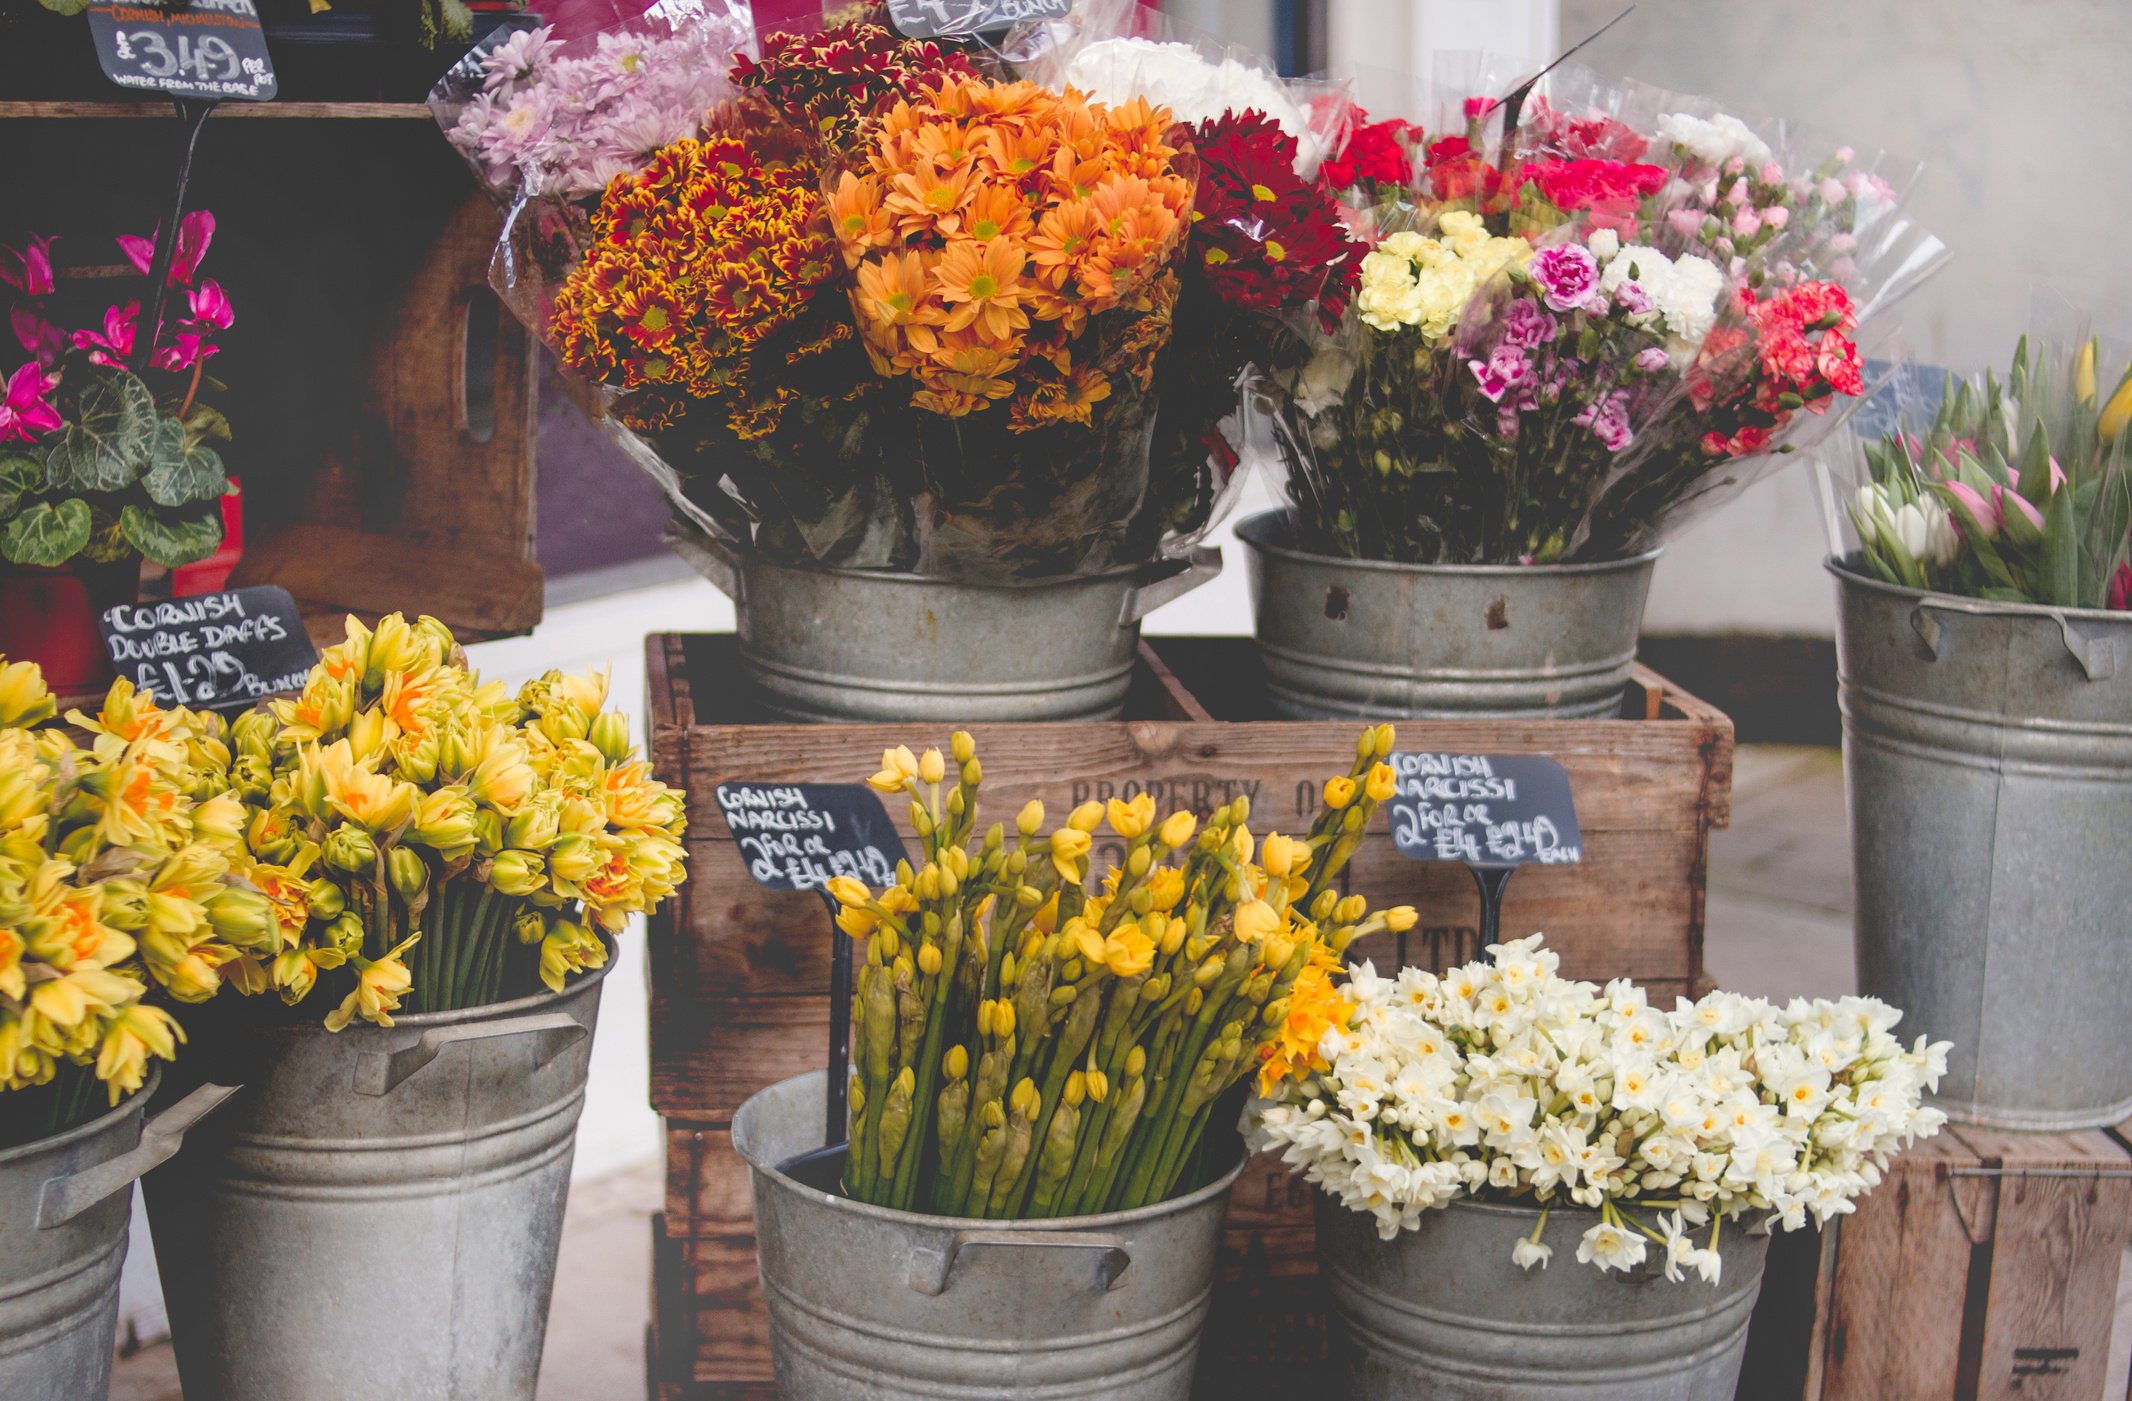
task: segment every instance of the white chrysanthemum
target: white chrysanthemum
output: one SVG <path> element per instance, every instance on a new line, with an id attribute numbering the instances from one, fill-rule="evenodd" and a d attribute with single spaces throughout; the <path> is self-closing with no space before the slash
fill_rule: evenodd
<path id="1" fill-rule="evenodd" d="M 1275 76 L 1230 58 L 1212 62 L 1190 44 L 1124 37 L 1097 41 L 1079 50 L 1067 64 L 1061 80 L 1102 102 L 1116 104 L 1139 97 L 1168 107 L 1177 121 L 1193 125 L 1231 112 L 1260 111 L 1298 142 L 1297 174 L 1313 175 L 1326 152 L 1323 140 L 1311 131 L 1305 111 Z"/>

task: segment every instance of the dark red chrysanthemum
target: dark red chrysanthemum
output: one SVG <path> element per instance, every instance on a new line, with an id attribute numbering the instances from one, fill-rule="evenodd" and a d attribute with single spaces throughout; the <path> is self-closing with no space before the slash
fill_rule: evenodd
<path id="1" fill-rule="evenodd" d="M 876 118 L 895 104 L 952 77 L 974 76 L 975 71 L 962 51 L 933 42 L 906 39 L 875 23 L 848 22 L 808 36 L 774 32 L 764 40 L 761 60 L 738 54 L 729 76 L 738 87 L 759 91 L 791 121 L 842 151 L 853 152 L 863 144 Z"/>
<path id="2" fill-rule="evenodd" d="M 1196 130 L 1201 177 L 1194 208 L 1191 264 L 1225 303 L 1259 310 L 1278 311 L 1316 304 L 1327 326 L 1338 323 L 1357 282 L 1363 248 L 1349 237 L 1335 201 L 1323 186 L 1296 176 L 1297 141 L 1263 115 L 1254 111 L 1203 121 Z"/>

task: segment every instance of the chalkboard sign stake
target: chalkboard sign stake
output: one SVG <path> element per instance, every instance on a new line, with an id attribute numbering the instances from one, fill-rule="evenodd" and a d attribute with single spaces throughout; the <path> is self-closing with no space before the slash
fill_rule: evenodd
<path id="1" fill-rule="evenodd" d="M 830 915 L 833 944 L 830 993 L 831 1004 L 826 1105 L 825 1144 L 832 1148 L 842 1148 L 848 1137 L 847 1096 L 850 1077 L 850 1032 L 853 973 L 852 940 L 835 921 L 839 912 L 838 902 L 825 889 L 822 893 Z"/>
<path id="2" fill-rule="evenodd" d="M 173 101 L 183 130 L 175 196 L 171 213 L 160 229 L 150 271 L 149 315 L 137 326 L 133 369 L 147 368 L 160 334 L 166 299 L 168 276 L 175 256 L 179 225 L 184 215 L 189 178 L 199 135 L 217 102 L 180 96 Z"/>
<path id="3" fill-rule="evenodd" d="M 1483 951 L 1499 942 L 1502 904 L 1504 892 L 1509 880 L 1518 868 L 1514 866 L 1469 866 L 1468 869 L 1478 887 L 1480 903 L 1480 946 Z"/>

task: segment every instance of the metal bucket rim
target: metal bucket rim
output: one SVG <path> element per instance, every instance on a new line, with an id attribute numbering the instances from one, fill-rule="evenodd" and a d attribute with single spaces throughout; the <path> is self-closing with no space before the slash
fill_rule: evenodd
<path id="1" fill-rule="evenodd" d="M 1031 592 L 1079 587 L 1136 586 L 1189 569 L 1189 559 L 1164 557 L 1132 564 L 1115 565 L 1100 571 L 1034 579 L 975 581 L 901 571 L 861 569 L 844 566 L 801 565 L 771 559 L 756 553 L 735 551 L 742 570 L 760 570 L 902 587 L 1007 592 Z"/>
<path id="2" fill-rule="evenodd" d="M 1471 577 L 1537 577 L 1556 578 L 1631 572 L 1651 565 L 1663 552 L 1662 546 L 1619 560 L 1545 564 L 1414 564 L 1356 557 L 1325 555 L 1302 550 L 1275 538 L 1274 533 L 1290 520 L 1287 509 L 1275 509 L 1248 516 L 1237 522 L 1234 533 L 1252 550 L 1271 556 L 1301 563 L 1413 575 L 1437 575 Z"/>
<path id="3" fill-rule="evenodd" d="M 1913 588 L 1880 580 L 1851 566 L 1855 553 L 1844 555 L 1829 554 L 1824 560 L 1824 568 L 1844 584 L 1918 603 L 1928 603 L 1952 612 L 1985 617 L 2024 617 L 2053 622 L 2062 617 L 2103 624 L 2132 625 L 2132 611 L 2100 609 L 1993 600 Z"/>
<path id="4" fill-rule="evenodd" d="M 0 1151 L 0 1169 L 93 1137 L 112 1127 L 125 1116 L 141 1114 L 157 1089 L 162 1075 L 162 1065 L 152 1063 L 140 1088 L 129 1095 L 118 1105 L 95 1117 L 60 1133 Z"/>
<path id="5" fill-rule="evenodd" d="M 752 1170 L 774 1179 L 781 1187 L 814 1204 L 906 1227 L 921 1226 L 953 1231 L 979 1230 L 1053 1234 L 1065 1229 L 1092 1230 L 1130 1225 L 1179 1214 L 1225 1194 L 1252 1160 L 1249 1148 L 1240 1146 L 1237 1160 L 1226 1173 L 1188 1194 L 1146 1206 L 1117 1212 L 1024 1220 L 943 1216 L 876 1206 L 810 1187 L 782 1172 L 776 1164 L 759 1159 L 745 1143 L 742 1121 L 754 1104 L 768 1094 L 799 1081 L 826 1077 L 827 1071 L 808 1071 L 755 1092 L 735 1112 L 731 1131 L 734 1149 Z"/>

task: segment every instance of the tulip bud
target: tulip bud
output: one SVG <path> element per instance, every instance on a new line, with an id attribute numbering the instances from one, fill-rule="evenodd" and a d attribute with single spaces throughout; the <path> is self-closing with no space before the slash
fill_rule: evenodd
<path id="1" fill-rule="evenodd" d="M 621 765 L 628 761 L 634 745 L 627 716 L 617 710 L 601 713 L 593 722 L 587 734 L 588 739 L 610 765 Z"/>
<path id="2" fill-rule="evenodd" d="M 429 875 L 428 866 L 419 854 L 404 846 L 394 846 L 387 855 L 388 873 L 393 886 L 403 900 L 410 904 L 423 897 L 428 887 Z"/>
<path id="3" fill-rule="evenodd" d="M 323 858 L 330 867 L 351 874 L 368 872 L 374 868 L 377 857 L 375 842 L 369 833 L 359 826 L 349 825 L 337 828 L 327 836 L 322 852 Z"/>
<path id="4" fill-rule="evenodd" d="M 1196 828 L 1196 820 L 1191 812 L 1179 811 L 1164 820 L 1158 830 L 1158 839 L 1164 846 L 1173 850 L 1183 847 L 1191 840 Z"/>
<path id="5" fill-rule="evenodd" d="M 1069 816 L 1066 824 L 1068 828 L 1086 834 L 1092 834 L 1102 821 L 1105 809 L 1102 803 L 1091 800 L 1078 805 Z"/>

